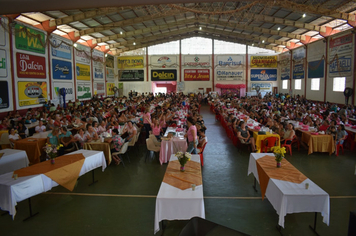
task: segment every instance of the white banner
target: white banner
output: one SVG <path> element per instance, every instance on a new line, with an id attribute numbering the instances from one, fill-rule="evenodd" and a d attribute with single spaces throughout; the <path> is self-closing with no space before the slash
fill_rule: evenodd
<path id="1" fill-rule="evenodd" d="M 0 77 L 7 77 L 8 73 L 7 72 L 7 65 L 8 63 L 6 55 L 6 51 L 2 49 L 0 49 Z"/>
<path id="2" fill-rule="evenodd" d="M 75 98 L 74 97 L 74 92 L 73 83 L 69 82 L 54 82 L 53 85 L 54 94 L 54 98 L 59 99 L 60 99 L 59 89 L 64 88 L 65 88 L 66 92 L 66 97 L 65 95 L 66 101 L 72 100 L 70 101 L 74 102 Z"/>
<path id="3" fill-rule="evenodd" d="M 101 83 L 94 83 L 94 95 L 105 96 L 105 83 L 103 82 L 99 82 Z"/>
<path id="4" fill-rule="evenodd" d="M 219 81 L 244 81 L 245 79 L 244 75 L 244 71 L 242 70 L 230 70 L 220 69 L 216 69 L 216 79 Z"/>
<path id="5" fill-rule="evenodd" d="M 245 56 L 243 55 L 220 55 L 222 56 L 217 56 L 217 60 L 216 64 L 219 66 L 234 67 L 236 67 L 241 66 L 245 64 Z"/>
<path id="6" fill-rule="evenodd" d="M 166 56 L 151 56 L 150 59 L 150 63 L 152 67 L 159 67 L 163 68 L 167 67 L 174 68 L 177 66 L 177 56 L 171 55 L 173 56 L 168 55 Z M 170 66 L 173 65 L 174 65 L 175 63 L 175 66 Z"/>
<path id="7" fill-rule="evenodd" d="M 74 51 L 75 51 L 75 56 L 76 62 L 78 62 L 89 65 L 90 63 L 91 49 L 80 44 L 77 44 L 77 46 Z"/>
<path id="8" fill-rule="evenodd" d="M 183 64 L 184 66 L 195 67 L 206 67 L 211 66 L 210 57 L 211 56 L 203 55 L 194 55 L 196 56 L 191 55 L 187 55 L 183 57 Z"/>
<path id="9" fill-rule="evenodd" d="M 94 79 L 100 79 L 100 80 L 104 79 L 104 68 L 103 64 L 104 60 L 104 53 L 100 51 L 96 50 L 93 50 L 93 55 L 92 53 L 93 61 L 93 69 Z"/>

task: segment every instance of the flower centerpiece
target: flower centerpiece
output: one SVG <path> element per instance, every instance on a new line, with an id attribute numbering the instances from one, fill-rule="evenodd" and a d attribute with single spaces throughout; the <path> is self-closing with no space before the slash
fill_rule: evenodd
<path id="1" fill-rule="evenodd" d="M 281 147 L 277 146 L 271 148 L 271 152 L 272 150 L 275 156 L 275 159 L 277 163 L 277 168 L 280 168 L 281 166 L 281 162 L 285 155 L 286 151 L 285 147 Z"/>
<path id="2" fill-rule="evenodd" d="M 62 146 L 63 148 L 63 145 L 61 144 L 57 146 L 55 145 L 50 144 L 46 144 L 46 147 L 45 145 L 44 149 L 46 153 L 48 158 L 49 159 L 51 160 L 51 164 L 54 164 L 55 163 L 54 159 L 57 157 L 58 151 Z"/>
<path id="3" fill-rule="evenodd" d="M 185 171 L 184 167 L 188 160 L 189 161 L 191 158 L 191 154 L 187 152 L 183 152 L 185 153 L 179 151 L 174 155 L 177 157 L 180 164 L 181 165 L 180 170 L 180 171 L 184 172 Z"/>

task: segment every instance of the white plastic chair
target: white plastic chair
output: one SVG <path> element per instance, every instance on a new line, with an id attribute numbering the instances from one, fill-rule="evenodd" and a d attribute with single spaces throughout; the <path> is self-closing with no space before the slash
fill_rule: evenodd
<path id="1" fill-rule="evenodd" d="M 155 153 L 160 151 L 160 147 L 154 145 L 153 140 L 148 138 L 147 140 L 146 138 L 147 151 L 148 149 L 145 159 L 145 163 L 148 157 L 148 153 L 150 157 L 152 156 L 152 152 L 154 152 Z"/>
<path id="2" fill-rule="evenodd" d="M 121 148 L 119 152 L 115 152 L 111 154 L 117 156 L 118 156 L 123 164 L 124 168 L 125 166 L 122 155 L 126 153 L 128 148 L 129 142 L 125 142 L 123 146 Z M 130 159 L 128 153 L 127 155 L 128 159 L 128 160 L 130 164 Z"/>

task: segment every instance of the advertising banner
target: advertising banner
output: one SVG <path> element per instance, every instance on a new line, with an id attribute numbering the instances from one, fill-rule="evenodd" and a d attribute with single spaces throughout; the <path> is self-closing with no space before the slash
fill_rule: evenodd
<path id="1" fill-rule="evenodd" d="M 241 81 L 245 80 L 244 73 L 244 71 L 242 70 L 232 70 L 216 69 L 216 79 L 219 81 Z"/>
<path id="2" fill-rule="evenodd" d="M 73 83 L 71 82 L 54 82 L 53 84 L 54 89 L 55 97 L 58 98 L 60 97 L 59 90 L 59 89 L 64 88 L 65 88 L 66 94 L 65 99 L 66 97 L 66 101 L 70 101 L 69 100 L 73 101 L 75 100 L 74 93 Z"/>
<path id="3" fill-rule="evenodd" d="M 293 53 L 292 57 L 294 62 L 293 69 L 293 79 L 303 79 L 305 78 L 305 74 L 304 61 L 306 53 L 304 47 L 299 47 L 301 48 L 296 49 L 291 53 Z"/>
<path id="4" fill-rule="evenodd" d="M 305 75 L 304 77 L 305 70 L 304 69 L 304 64 L 296 64 L 295 66 L 294 64 L 293 73 L 293 79 L 304 79 Z"/>
<path id="5" fill-rule="evenodd" d="M 83 63 L 88 65 L 90 64 L 91 50 L 89 47 L 86 47 L 80 44 L 77 44 L 77 47 L 74 49 L 75 53 L 75 58 L 76 62 L 78 62 Z"/>
<path id="6" fill-rule="evenodd" d="M 124 86 L 123 83 L 118 83 L 118 87 L 119 89 L 123 89 Z"/>
<path id="7" fill-rule="evenodd" d="M 100 82 L 96 83 L 95 81 L 94 86 L 94 94 L 97 95 L 101 96 L 105 96 L 105 84 L 104 82 Z"/>
<path id="8" fill-rule="evenodd" d="M 329 73 L 333 75 L 334 76 L 344 76 L 351 75 L 352 63 L 352 56 L 350 55 L 344 55 L 346 56 L 339 57 L 330 63 L 329 68 Z"/>
<path id="9" fill-rule="evenodd" d="M 183 64 L 184 66 L 197 67 L 204 67 L 211 66 L 210 57 L 211 56 L 203 55 L 194 55 L 196 56 L 191 55 L 187 55 L 183 57 Z"/>
<path id="10" fill-rule="evenodd" d="M 47 83 L 45 82 L 18 82 L 18 99 L 19 105 L 20 107 L 27 106 L 42 104 L 45 104 L 47 101 Z"/>
<path id="11" fill-rule="evenodd" d="M 250 59 L 250 66 L 254 68 L 276 68 L 277 66 L 277 56 L 251 56 Z"/>
<path id="12" fill-rule="evenodd" d="M 229 56 L 229 55 L 227 56 L 217 56 L 217 64 L 218 66 L 222 66 L 235 67 L 240 66 L 244 64 L 244 55 L 233 55 Z"/>
<path id="13" fill-rule="evenodd" d="M 46 62 L 45 57 L 36 56 L 22 53 L 16 53 L 17 70 L 17 74 L 18 78 L 41 78 L 45 79 L 46 77 Z"/>
<path id="14" fill-rule="evenodd" d="M 85 80 L 90 81 L 90 67 L 89 65 L 85 65 L 77 63 L 76 66 L 76 70 L 77 80 Z"/>
<path id="15" fill-rule="evenodd" d="M 94 79 L 104 79 L 104 64 L 103 66 L 104 58 L 104 53 L 100 51 L 96 50 L 94 50 L 92 54 L 93 58 L 93 65 Z"/>
<path id="16" fill-rule="evenodd" d="M 113 68 L 106 68 L 106 79 L 109 80 L 114 80 L 115 77 L 114 70 Z"/>
<path id="17" fill-rule="evenodd" d="M 91 90 L 91 84 L 88 82 L 77 82 L 77 98 L 80 99 L 90 99 L 92 95 Z"/>
<path id="18" fill-rule="evenodd" d="M 316 61 L 308 62 L 308 78 L 323 78 L 324 76 L 324 65 L 325 61 L 324 59 Z"/>
<path id="19" fill-rule="evenodd" d="M 187 81 L 209 81 L 210 79 L 210 70 L 208 69 L 185 69 L 184 72 L 184 80 Z"/>
<path id="20" fill-rule="evenodd" d="M 119 81 L 144 81 L 144 70 L 120 70 L 118 71 L 119 77 Z"/>
<path id="21" fill-rule="evenodd" d="M 72 47 L 65 43 L 61 40 L 54 37 L 49 40 L 52 42 L 51 49 L 52 56 L 58 57 L 66 59 L 71 59 L 72 53 Z M 53 45 L 55 46 L 52 46 Z"/>
<path id="22" fill-rule="evenodd" d="M 164 68 L 168 66 L 173 65 L 177 66 L 177 56 L 151 56 L 150 59 L 150 64 L 153 66 L 155 66 Z"/>
<path id="23" fill-rule="evenodd" d="M 8 91 L 9 93 L 8 82 L 6 81 L 0 81 L 0 109 L 5 109 L 9 107 L 9 96 Z"/>
<path id="24" fill-rule="evenodd" d="M 151 81 L 176 81 L 177 79 L 177 70 L 151 70 Z"/>
<path id="25" fill-rule="evenodd" d="M 353 34 L 347 34 L 349 35 L 339 36 L 341 37 L 332 38 L 330 41 L 329 47 L 330 51 L 329 58 L 332 59 L 336 54 L 340 55 L 341 54 L 350 54 L 352 53 L 353 45 Z"/>
<path id="26" fill-rule="evenodd" d="M 45 42 L 46 44 L 45 38 L 45 34 L 39 31 L 22 26 L 18 24 L 16 24 L 15 29 L 17 33 L 15 35 L 15 45 L 17 49 L 22 50 L 39 53 L 44 54 L 45 54 Z"/>
<path id="27" fill-rule="evenodd" d="M 109 54 L 107 54 L 106 58 L 105 56 L 105 61 L 106 67 L 114 68 L 114 56 L 113 56 Z"/>
<path id="28" fill-rule="evenodd" d="M 53 79 L 58 79 L 71 80 L 72 78 L 72 64 L 71 62 L 54 59 L 52 59 L 52 71 Z"/>
<path id="29" fill-rule="evenodd" d="M 281 74 L 281 80 L 289 80 L 290 78 L 290 59 L 291 57 L 289 53 L 284 53 L 279 55 L 280 64 Z"/>
<path id="30" fill-rule="evenodd" d="M 144 66 L 144 57 L 142 56 L 137 56 L 135 57 L 118 57 L 117 62 L 118 60 L 118 67 L 119 69 L 134 68 L 143 68 Z"/>
<path id="31" fill-rule="evenodd" d="M 4 31 L 4 27 L 0 26 L 0 46 L 5 46 L 6 44 L 6 38 L 7 34 L 5 30 Z M 4 20 L 2 19 L 0 18 L 0 20 Z"/>
<path id="32" fill-rule="evenodd" d="M 7 72 L 7 62 L 6 51 L 2 49 L 0 49 L 0 77 L 7 77 L 8 73 Z"/>
<path id="33" fill-rule="evenodd" d="M 260 87 L 260 91 L 272 91 L 272 84 L 270 83 L 251 83 L 251 89 L 252 91 L 256 90 L 257 85 L 258 86 Z"/>
<path id="34" fill-rule="evenodd" d="M 251 81 L 277 81 L 277 69 L 251 69 Z"/>
<path id="35" fill-rule="evenodd" d="M 115 95 L 115 93 L 113 89 L 115 87 L 115 83 L 107 83 L 107 96 L 111 96 Z"/>

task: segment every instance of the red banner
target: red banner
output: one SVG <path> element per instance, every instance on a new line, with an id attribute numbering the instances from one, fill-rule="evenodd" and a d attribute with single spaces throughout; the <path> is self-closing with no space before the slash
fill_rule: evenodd
<path id="1" fill-rule="evenodd" d="M 185 69 L 184 72 L 184 80 L 187 81 L 209 81 L 210 79 L 210 70 L 208 69 Z"/>
<path id="2" fill-rule="evenodd" d="M 45 57 L 36 56 L 22 53 L 16 53 L 17 69 L 17 74 L 18 78 L 41 78 L 45 79 L 46 77 L 46 62 Z"/>

